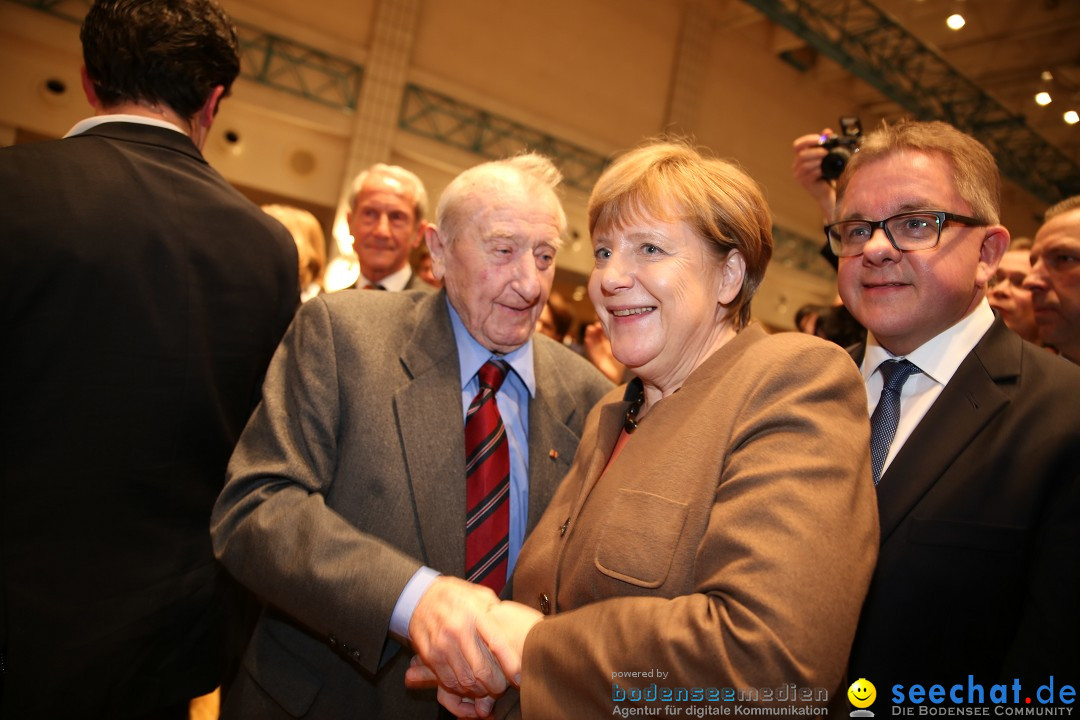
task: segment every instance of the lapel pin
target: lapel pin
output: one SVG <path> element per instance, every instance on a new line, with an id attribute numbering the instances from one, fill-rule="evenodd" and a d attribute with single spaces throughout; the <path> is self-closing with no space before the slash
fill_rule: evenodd
<path id="1" fill-rule="evenodd" d="M 549 452 L 549 457 L 554 460 L 558 460 L 558 451 L 552 448 Z"/>

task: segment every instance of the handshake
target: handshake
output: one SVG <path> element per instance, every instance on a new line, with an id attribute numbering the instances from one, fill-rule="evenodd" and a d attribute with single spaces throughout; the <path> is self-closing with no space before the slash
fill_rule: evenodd
<path id="1" fill-rule="evenodd" d="M 406 674 L 406 686 L 413 688 L 438 688 L 438 701 L 457 717 L 489 717 L 497 698 L 511 686 L 520 687 L 522 656 L 526 634 L 544 617 L 540 612 L 519 603 L 500 600 L 489 588 L 452 577 L 442 576 L 434 581 L 420 599 L 410 620 L 409 631 L 413 647 L 416 653 Z"/>

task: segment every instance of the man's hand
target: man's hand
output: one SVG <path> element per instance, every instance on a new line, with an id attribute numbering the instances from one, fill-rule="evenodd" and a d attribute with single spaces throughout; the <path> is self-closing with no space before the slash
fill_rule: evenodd
<path id="1" fill-rule="evenodd" d="M 521 663 L 525 639 L 532 627 L 543 618 L 542 614 L 527 606 L 515 602 L 504 601 L 489 606 L 483 614 L 476 619 L 476 631 L 501 667 L 503 678 L 512 678 L 512 685 L 521 686 Z M 406 685 L 411 688 L 428 688 L 438 686 L 438 701 L 456 717 L 475 718 L 487 718 L 495 705 L 495 698 L 501 691 L 482 696 L 470 697 L 444 686 L 438 674 L 417 654 L 412 660 L 406 674 Z"/>
<path id="2" fill-rule="evenodd" d="M 494 657 L 477 633 L 476 619 L 499 602 L 497 596 L 488 588 L 448 576 L 439 576 L 418 601 L 409 624 L 409 632 L 412 644 L 422 662 L 431 670 L 441 687 L 453 694 L 463 697 L 496 696 L 506 691 L 507 682 Z"/>
<path id="3" fill-rule="evenodd" d="M 819 204 L 826 222 L 831 220 L 835 204 L 835 189 L 832 183 L 822 177 L 821 163 L 827 152 L 820 144 L 822 137 L 832 137 L 835 133 L 830 129 L 826 128 L 819 134 L 804 135 L 796 139 L 793 144 L 794 157 L 792 170 L 794 178 Z"/>
<path id="4" fill-rule="evenodd" d="M 480 698 L 464 697 L 450 692 L 440 686 L 434 672 L 427 667 L 418 655 L 411 658 L 410 667 L 406 672 L 405 681 L 407 687 L 415 689 L 438 687 L 437 700 L 442 705 L 453 715 L 460 718 L 484 718 L 489 716 L 495 704 L 495 698 L 490 696 Z"/>

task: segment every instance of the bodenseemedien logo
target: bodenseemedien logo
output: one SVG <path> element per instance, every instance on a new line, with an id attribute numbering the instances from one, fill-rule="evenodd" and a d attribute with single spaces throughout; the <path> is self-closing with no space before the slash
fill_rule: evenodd
<path id="1" fill-rule="evenodd" d="M 847 694 L 849 702 L 857 709 L 850 712 L 850 717 L 855 718 L 874 717 L 874 713 L 868 709 L 876 700 L 877 695 L 875 686 L 868 680 L 864 678 L 860 678 L 849 686 Z"/>

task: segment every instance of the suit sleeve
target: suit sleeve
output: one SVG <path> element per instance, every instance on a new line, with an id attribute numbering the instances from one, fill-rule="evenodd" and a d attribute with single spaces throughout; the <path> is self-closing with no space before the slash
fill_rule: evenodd
<path id="1" fill-rule="evenodd" d="M 249 422 L 230 461 L 226 485 L 214 508 L 211 529 L 215 554 L 228 570 L 266 603 L 275 606 L 342 649 L 363 667 L 373 673 L 378 667 L 395 601 L 421 563 L 382 541 L 358 530 L 325 503 L 337 471 L 340 409 L 339 376 L 332 319 L 324 301 L 318 297 L 300 310 L 276 353 L 267 372 L 263 398 Z M 350 374 L 363 373 L 363 368 L 349 368 Z"/>
<path id="2" fill-rule="evenodd" d="M 742 402 L 731 436 L 712 439 L 714 451 L 723 457 L 712 506 L 694 558 L 692 591 L 676 597 L 634 596 L 611 597 L 545 618 L 530 631 L 525 643 L 520 706 L 524 718 L 598 717 L 612 713 L 613 673 L 657 669 L 668 676 L 624 681 L 636 687 L 735 688 L 774 688 L 789 683 L 828 690 L 831 698 L 841 683 L 860 608 L 868 586 L 876 554 L 878 528 L 874 493 L 870 479 L 865 391 L 850 361 L 837 349 L 816 346 L 802 354 L 802 362 L 815 370 L 809 375 L 788 365 L 764 368 Z M 670 453 L 686 452 L 688 438 L 672 437 L 666 445 L 655 448 L 656 463 L 670 463 Z M 621 522 L 645 524 L 656 520 L 640 513 Z M 699 426 L 706 437 L 712 426 L 703 412 Z"/>

